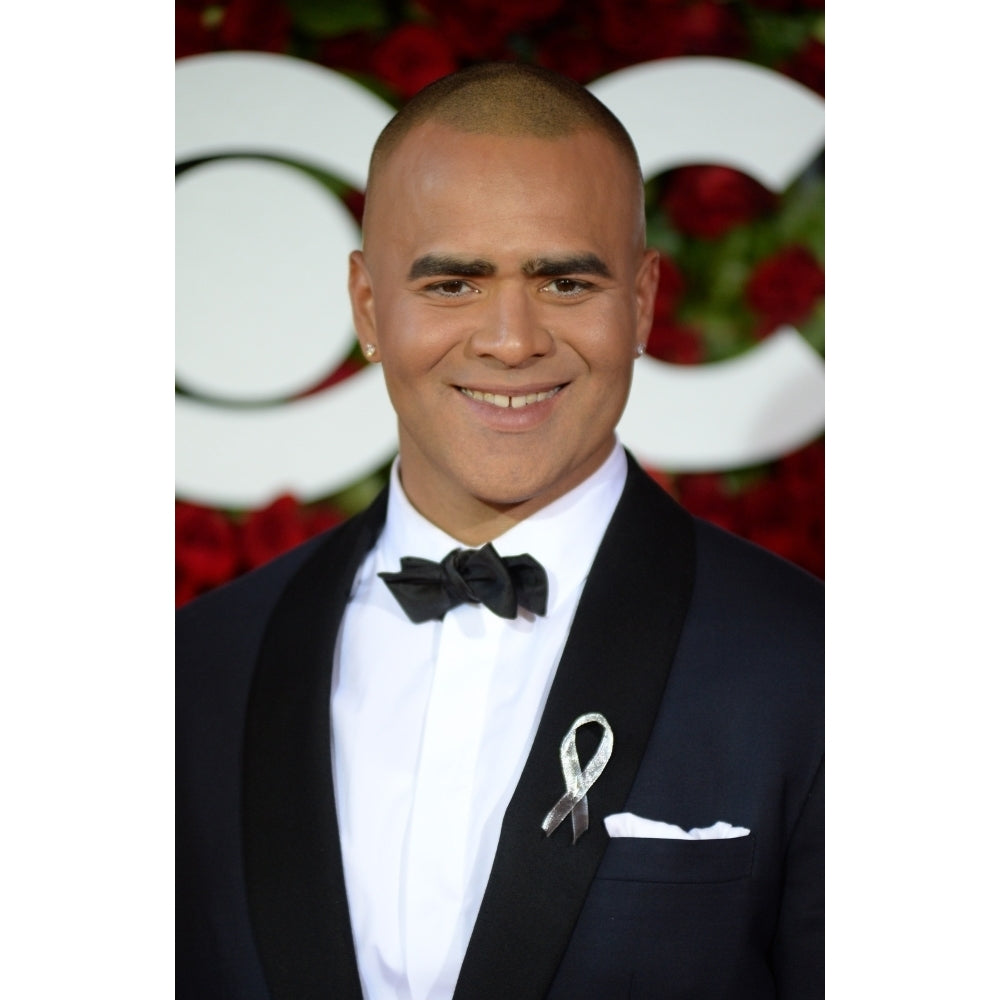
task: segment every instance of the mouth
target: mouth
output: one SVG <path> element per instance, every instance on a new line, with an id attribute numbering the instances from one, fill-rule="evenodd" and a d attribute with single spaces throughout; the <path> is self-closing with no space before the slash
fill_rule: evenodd
<path id="1" fill-rule="evenodd" d="M 463 387 L 459 387 L 462 394 L 478 402 L 483 402 L 501 409 L 509 408 L 514 409 L 521 408 L 551 399 L 557 395 L 565 386 L 559 385 L 549 390 L 538 392 L 532 392 L 520 395 L 514 395 L 490 392 L 484 392 Z"/>

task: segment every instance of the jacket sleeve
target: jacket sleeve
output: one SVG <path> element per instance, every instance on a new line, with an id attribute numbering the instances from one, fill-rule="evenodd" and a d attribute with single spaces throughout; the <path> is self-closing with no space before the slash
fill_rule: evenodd
<path id="1" fill-rule="evenodd" d="M 781 906 L 772 952 L 772 962 L 779 1000 L 820 1000 L 824 995 L 824 769 L 821 761 L 791 838 L 786 857 Z"/>

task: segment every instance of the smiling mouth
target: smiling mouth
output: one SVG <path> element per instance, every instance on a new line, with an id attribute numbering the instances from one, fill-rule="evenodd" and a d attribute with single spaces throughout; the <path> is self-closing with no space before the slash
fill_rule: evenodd
<path id="1" fill-rule="evenodd" d="M 548 391 L 518 395 L 507 395 L 498 393 L 482 392 L 460 387 L 462 393 L 475 401 L 484 402 L 499 408 L 522 408 L 526 406 L 553 398 L 564 386 L 560 385 Z"/>

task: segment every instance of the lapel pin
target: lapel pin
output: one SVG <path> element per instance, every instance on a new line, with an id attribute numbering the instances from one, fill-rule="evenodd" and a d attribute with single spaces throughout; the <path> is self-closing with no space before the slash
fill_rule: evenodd
<path id="1" fill-rule="evenodd" d="M 545 836 L 550 836 L 567 816 L 571 816 L 573 845 L 588 828 L 589 818 L 587 792 L 601 774 L 610 757 L 613 745 L 613 734 L 607 719 L 601 713 L 587 713 L 576 719 L 563 739 L 560 748 L 560 758 L 566 790 L 541 823 Z M 576 731 L 587 723 L 596 723 L 602 727 L 603 733 L 599 746 L 585 768 L 581 768 L 576 745 Z"/>

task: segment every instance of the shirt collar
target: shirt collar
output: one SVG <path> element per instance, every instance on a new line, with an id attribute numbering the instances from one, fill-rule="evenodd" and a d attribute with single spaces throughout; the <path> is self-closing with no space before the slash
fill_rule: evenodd
<path id="1" fill-rule="evenodd" d="M 593 474 L 572 490 L 510 529 L 492 542 L 501 557 L 529 553 L 544 566 L 549 580 L 549 611 L 553 610 L 565 599 L 575 594 L 587 575 L 625 484 L 627 464 L 623 446 L 617 441 L 607 459 Z M 456 548 L 466 546 L 427 520 L 412 505 L 400 485 L 398 457 L 393 464 L 390 479 L 386 525 L 379 544 L 386 564 L 396 570 L 403 555 L 439 560 Z"/>

